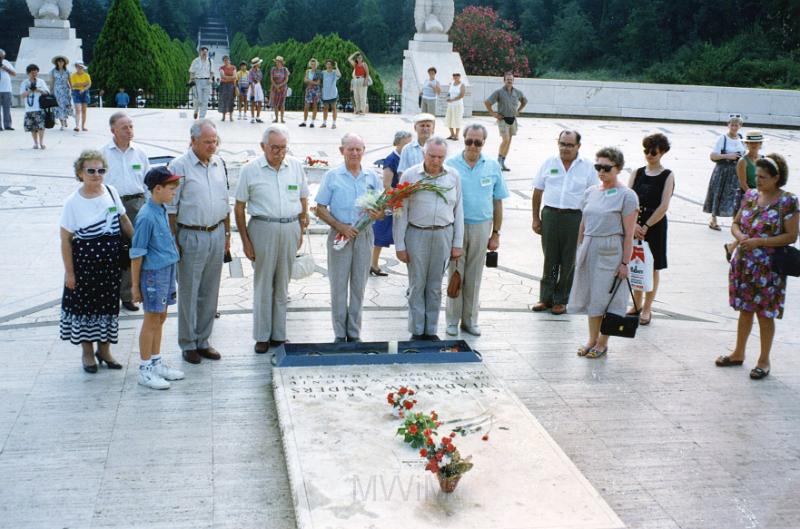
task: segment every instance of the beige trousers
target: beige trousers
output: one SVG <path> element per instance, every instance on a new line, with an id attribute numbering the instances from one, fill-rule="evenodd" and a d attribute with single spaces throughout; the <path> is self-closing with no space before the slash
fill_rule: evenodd
<path id="1" fill-rule="evenodd" d="M 462 284 L 459 296 L 455 298 L 447 297 L 446 308 L 446 317 L 447 325 L 456 325 L 460 324 L 472 326 L 477 326 L 480 301 L 479 296 L 483 270 L 485 263 L 488 242 L 492 232 L 493 220 L 478 224 L 464 224 L 464 236 L 463 255 L 456 261 L 450 261 L 448 268 L 448 280 L 457 269 L 461 275 Z"/>

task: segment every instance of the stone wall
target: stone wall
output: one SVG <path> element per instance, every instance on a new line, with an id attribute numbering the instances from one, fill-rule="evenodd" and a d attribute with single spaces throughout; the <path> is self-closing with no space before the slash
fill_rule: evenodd
<path id="1" fill-rule="evenodd" d="M 514 85 L 524 92 L 529 101 L 524 113 L 548 115 L 563 115 L 587 117 L 645 118 L 660 120 L 726 122 L 730 113 L 741 113 L 747 125 L 767 125 L 800 127 L 800 91 L 681 85 L 517 78 Z M 496 77 L 470 76 L 473 109 L 483 109 L 483 100 L 493 91 L 502 85 L 502 78 Z"/>

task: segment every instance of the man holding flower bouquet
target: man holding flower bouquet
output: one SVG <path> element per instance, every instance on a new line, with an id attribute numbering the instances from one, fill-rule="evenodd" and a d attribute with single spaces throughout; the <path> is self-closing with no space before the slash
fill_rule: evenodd
<path id="1" fill-rule="evenodd" d="M 403 213 L 394 217 L 393 233 L 398 260 L 408 264 L 409 286 L 409 329 L 414 340 L 438 340 L 437 331 L 441 300 L 442 278 L 450 260 L 459 258 L 462 253 L 464 230 L 464 219 L 460 177 L 457 170 L 443 166 L 447 153 L 447 143 L 442 137 L 432 137 L 425 143 L 423 163 L 408 168 L 401 176 L 399 187 L 420 182 L 434 184 L 435 189 L 425 190 L 415 193 L 403 201 Z"/>
<path id="2" fill-rule="evenodd" d="M 383 192 L 385 186 L 377 173 L 363 168 L 361 163 L 365 149 L 364 141 L 359 135 L 348 133 L 342 138 L 339 150 L 344 158 L 344 164 L 328 171 L 324 177 L 316 197 L 316 215 L 331 227 L 327 242 L 328 274 L 331 291 L 331 314 L 336 342 L 359 342 L 363 301 L 369 270 L 374 239 L 371 222 L 383 218 L 384 212 L 372 207 Z"/>

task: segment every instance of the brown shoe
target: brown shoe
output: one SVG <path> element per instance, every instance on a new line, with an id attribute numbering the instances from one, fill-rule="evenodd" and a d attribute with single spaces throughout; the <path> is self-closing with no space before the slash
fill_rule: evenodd
<path id="1" fill-rule="evenodd" d="M 182 353 L 183 359 L 188 362 L 194 364 L 201 364 L 201 358 L 197 350 L 184 350 Z"/>
<path id="2" fill-rule="evenodd" d="M 217 360 L 221 359 L 221 355 L 214 348 L 209 346 L 208 348 L 198 348 L 197 353 L 201 357 L 212 360 Z"/>
<path id="3" fill-rule="evenodd" d="M 256 354 L 263 354 L 268 352 L 269 346 L 269 342 L 265 341 L 260 341 L 255 343 L 254 350 Z"/>
<path id="4" fill-rule="evenodd" d="M 551 309 L 551 313 L 555 315 L 560 315 L 566 313 L 567 309 L 566 305 L 560 304 L 555 304 Z"/>
<path id="5" fill-rule="evenodd" d="M 551 308 L 552 306 L 551 304 L 544 302 L 538 302 L 532 306 L 531 310 L 535 312 L 542 312 L 547 310 Z"/>

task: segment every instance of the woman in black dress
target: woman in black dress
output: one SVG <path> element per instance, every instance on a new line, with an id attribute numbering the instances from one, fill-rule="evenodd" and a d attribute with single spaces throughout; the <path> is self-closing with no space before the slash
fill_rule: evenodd
<path id="1" fill-rule="evenodd" d="M 653 290 L 644 294 L 644 304 L 642 304 L 642 291 L 634 291 L 637 306 L 641 308 L 640 325 L 648 325 L 652 317 L 652 306 L 659 283 L 659 271 L 667 268 L 667 231 L 668 223 L 666 215 L 674 188 L 674 172 L 661 166 L 661 157 L 670 150 L 670 143 L 665 135 L 658 133 L 644 138 L 643 143 L 647 165 L 638 169 L 631 177 L 629 185 L 636 193 L 639 199 L 640 209 L 634 233 L 635 238 L 646 241 L 654 257 Z"/>

